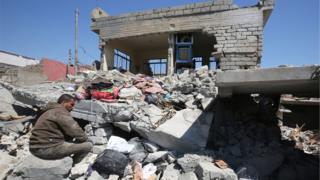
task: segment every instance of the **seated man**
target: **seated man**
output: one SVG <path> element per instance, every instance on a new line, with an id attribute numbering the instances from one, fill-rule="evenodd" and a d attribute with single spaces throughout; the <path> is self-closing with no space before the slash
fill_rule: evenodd
<path id="1" fill-rule="evenodd" d="M 48 103 L 44 112 L 40 116 L 37 120 L 32 132 L 30 139 L 30 152 L 36 156 L 43 159 L 60 159 L 64 157 L 69 156 L 73 154 L 74 163 L 78 163 L 83 158 L 91 151 L 92 147 L 92 143 L 87 141 L 87 137 L 85 133 L 81 128 L 78 123 L 74 120 L 70 114 L 70 112 L 75 104 L 75 98 L 68 94 L 62 94 L 59 99 L 57 103 L 52 102 Z"/>

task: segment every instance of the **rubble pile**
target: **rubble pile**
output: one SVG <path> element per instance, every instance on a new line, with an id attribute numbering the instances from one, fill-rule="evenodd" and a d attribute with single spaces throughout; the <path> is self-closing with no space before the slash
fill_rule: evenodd
<path id="1" fill-rule="evenodd" d="M 116 70 L 105 72 L 91 72 L 75 78 L 75 83 L 58 82 L 24 87 L 15 87 L 3 82 L 0 83 L 8 89 L 20 100 L 31 105 L 41 107 L 50 101 L 55 101 L 62 94 L 67 93 L 75 95 L 80 100 L 76 105 L 71 113 L 74 118 L 84 120 L 83 128 L 94 145 L 92 151 L 79 164 L 73 164 L 71 157 L 58 160 L 42 160 L 35 157 L 29 152 L 28 143 L 34 117 L 23 121 L 16 120 L 6 121 L 0 121 L 1 154 L 0 171 L 0 178 L 15 179 L 87 179 L 91 180 L 108 179 L 128 179 L 194 180 L 225 179 L 229 180 L 244 179 L 292 179 L 304 177 L 311 179 L 319 176 L 317 169 L 319 166 L 316 160 L 319 155 L 319 135 L 312 131 L 304 131 L 301 127 L 291 128 L 284 126 L 275 119 L 275 113 L 269 110 L 269 104 L 262 100 L 258 103 L 256 108 L 252 108 L 247 112 L 240 108 L 223 109 L 224 121 L 217 121 L 217 110 L 213 101 L 218 93 L 215 84 L 215 73 L 205 66 L 196 71 L 186 69 L 183 73 L 168 77 L 150 77 L 140 74 L 121 73 Z M 9 104 L 15 101 L 9 91 L 5 92 L 13 98 L 7 101 L 7 111 L 19 116 Z M 10 125 L 3 122 L 13 122 Z"/>
<path id="2" fill-rule="evenodd" d="M 233 102 L 237 104 L 231 107 L 227 107 L 224 113 L 226 117 L 224 121 L 219 122 L 212 140 L 215 151 L 215 158 L 222 159 L 237 172 L 238 178 L 261 179 L 315 179 L 319 176 L 319 172 L 315 169 L 319 169 L 319 135 L 314 131 L 309 130 L 305 131 L 301 131 L 301 127 L 291 128 L 284 126 L 281 119 L 277 119 L 274 106 L 270 99 L 262 97 L 258 102 L 254 102 L 258 104 L 252 106 L 248 103 L 239 101 L 241 106 L 243 102 L 249 107 L 243 107 L 239 107 L 238 102 Z M 300 142 L 302 147 L 296 147 Z M 314 143 L 312 145 L 310 141 Z"/>
<path id="3" fill-rule="evenodd" d="M 303 124 L 300 128 L 297 124 L 296 128 L 287 127 L 289 126 L 280 125 L 281 132 L 283 140 L 292 141 L 295 143 L 295 147 L 303 151 L 308 154 L 311 154 L 316 156 L 320 156 L 320 138 L 319 131 L 315 130 L 303 130 Z"/>

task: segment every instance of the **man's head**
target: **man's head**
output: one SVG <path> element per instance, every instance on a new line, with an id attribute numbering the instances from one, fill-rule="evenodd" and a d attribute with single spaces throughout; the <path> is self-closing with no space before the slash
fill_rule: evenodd
<path id="1" fill-rule="evenodd" d="M 74 105 L 75 105 L 76 100 L 75 97 L 72 96 L 68 94 L 64 94 L 60 96 L 57 102 L 60 104 L 61 104 L 69 111 L 71 111 L 72 110 Z"/>

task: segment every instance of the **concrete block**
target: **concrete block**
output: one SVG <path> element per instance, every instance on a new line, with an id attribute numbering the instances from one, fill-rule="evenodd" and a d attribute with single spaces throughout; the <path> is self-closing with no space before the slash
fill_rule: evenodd
<path id="1" fill-rule="evenodd" d="M 178 111 L 175 116 L 158 127 L 155 132 L 150 134 L 149 139 L 150 140 L 166 148 L 180 151 L 184 152 L 189 151 L 202 149 L 206 147 L 207 140 L 210 126 L 213 118 L 213 112 L 203 112 L 198 109 L 194 110 L 188 109 L 183 109 L 185 110 Z"/>
<path id="2" fill-rule="evenodd" d="M 215 166 L 213 163 L 209 162 L 200 162 L 198 166 L 195 171 L 200 180 L 212 180 L 217 179 L 234 180 L 238 180 L 238 178 L 234 171 L 233 170 L 229 168 L 225 169 L 221 169 Z"/>
<path id="3" fill-rule="evenodd" d="M 181 166 L 182 170 L 186 173 L 189 172 L 193 172 L 199 164 L 201 159 L 202 158 L 198 155 L 194 154 L 185 154 L 185 155 L 177 160 L 177 163 Z"/>

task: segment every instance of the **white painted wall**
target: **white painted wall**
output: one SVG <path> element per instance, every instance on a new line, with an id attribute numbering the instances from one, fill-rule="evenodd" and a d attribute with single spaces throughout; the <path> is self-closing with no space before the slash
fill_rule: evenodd
<path id="1" fill-rule="evenodd" d="M 23 67 L 29 65 L 34 65 L 39 63 L 39 60 L 26 58 L 22 56 L 12 54 L 1 51 L 0 52 L 0 63 L 16 66 Z"/>

